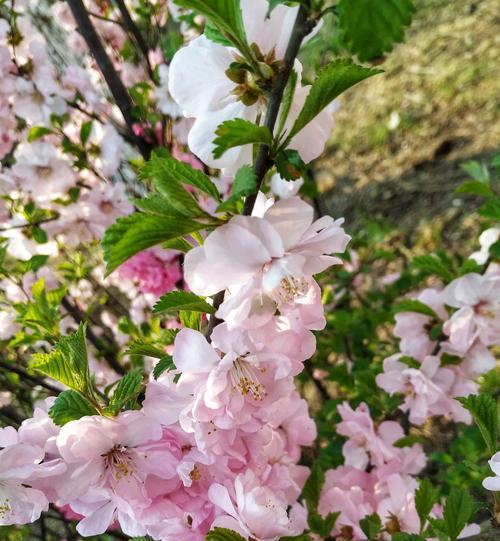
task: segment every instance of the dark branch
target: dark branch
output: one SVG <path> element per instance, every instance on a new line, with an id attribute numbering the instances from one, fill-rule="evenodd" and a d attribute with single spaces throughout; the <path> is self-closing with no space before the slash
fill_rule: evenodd
<path id="1" fill-rule="evenodd" d="M 37 385 L 42 387 L 58 395 L 62 390 L 45 381 L 41 378 L 35 376 L 29 373 L 23 369 L 17 366 L 12 365 L 0 359 L 0 367 L 6 370 L 16 374 L 20 376 L 24 380 L 28 382 L 33 385 Z"/>
<path id="2" fill-rule="evenodd" d="M 139 29 L 131 17 L 124 0 L 115 0 L 122 17 L 123 21 L 123 25 L 126 30 L 132 35 L 143 55 L 145 60 L 150 78 L 154 80 L 154 76 L 148 56 L 149 48 L 142 35 Z"/>
<path id="3" fill-rule="evenodd" d="M 283 67 L 276 79 L 275 84 L 270 94 L 269 101 L 264 121 L 264 125 L 273 133 L 278 116 L 285 89 L 291 73 L 293 69 L 294 63 L 304 38 L 310 33 L 314 26 L 315 22 L 309 19 L 306 8 L 301 5 L 298 12 L 284 58 Z M 251 215 L 257 196 L 266 174 L 271 168 L 273 164 L 270 153 L 270 149 L 268 145 L 262 144 L 259 147 L 254 167 L 257 184 L 256 192 L 252 195 L 246 198 L 242 215 Z M 205 335 L 209 338 L 213 330 L 222 321 L 212 315 Z M 213 304 L 216 309 L 222 304 L 224 297 L 224 292 L 219 292 L 214 298 Z"/>
<path id="4" fill-rule="evenodd" d="M 82 0 L 67 0 L 80 32 L 97 63 L 112 94 L 114 99 L 122 114 L 127 125 L 132 139 L 145 159 L 149 158 L 152 148 L 145 140 L 139 137 L 134 133 L 133 128 L 135 121 L 133 114 L 133 104 L 132 100 L 106 52 L 100 39 L 90 19 Z"/>
<path id="5" fill-rule="evenodd" d="M 264 122 L 264 125 L 273 133 L 286 86 L 291 73 L 293 69 L 294 63 L 304 38 L 310 33 L 314 26 L 314 21 L 309 20 L 306 8 L 301 4 L 292 32 L 287 48 L 284 59 L 284 65 L 277 78 L 274 86 L 271 92 Z M 267 145 L 261 144 L 258 151 L 254 168 L 257 182 L 257 188 L 256 193 L 246 198 L 243 215 L 251 215 L 256 199 L 257 195 L 265 176 L 273 164 L 270 155 L 270 150 Z"/>

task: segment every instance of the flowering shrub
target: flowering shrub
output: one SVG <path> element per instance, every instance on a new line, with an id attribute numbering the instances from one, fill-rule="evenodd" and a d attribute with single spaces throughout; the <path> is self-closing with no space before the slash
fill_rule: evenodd
<path id="1" fill-rule="evenodd" d="M 403 36 L 415 8 L 410 0 L 339 0 L 178 0 L 171 2 L 73 0 L 44 3 L 15 0 L 0 3 L 1 298 L 0 317 L 0 532 L 3 539 L 123 539 L 177 541 L 308 541 L 317 540 L 422 541 L 491 540 L 500 535 L 499 380 L 495 354 L 500 343 L 499 199 L 497 193 L 498 157 L 489 168 L 473 162 L 466 167 L 471 176 L 456 192 L 476 196 L 480 250 L 474 240 L 460 249 L 428 251 L 408 258 L 387 232 L 368 227 L 351 237 L 343 218 L 320 215 L 306 198 L 315 191 L 307 164 L 321 155 L 331 131 L 340 94 L 382 71 L 373 67 Z M 333 20 L 340 33 L 336 46 L 344 52 L 306 81 L 300 60 L 303 49 L 313 45 L 329 51 L 327 25 Z"/>

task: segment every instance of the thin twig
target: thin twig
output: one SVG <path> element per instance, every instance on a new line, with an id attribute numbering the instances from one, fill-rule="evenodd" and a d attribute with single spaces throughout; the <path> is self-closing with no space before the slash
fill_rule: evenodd
<path id="1" fill-rule="evenodd" d="M 267 109 L 264 121 L 264 126 L 268 128 L 271 134 L 273 133 L 278 116 L 283 96 L 288 80 L 293 69 L 294 63 L 304 38 L 310 33 L 314 26 L 314 21 L 309 20 L 307 10 L 303 5 L 301 5 L 295 21 L 291 36 L 285 54 L 283 67 L 278 75 L 274 86 L 271 92 Z M 254 170 L 257 182 L 257 189 L 255 193 L 247 198 L 244 206 L 243 215 L 251 215 L 259 191 L 265 176 L 272 166 L 269 146 L 262 143 L 259 147 L 255 163 Z"/>
<path id="2" fill-rule="evenodd" d="M 29 373 L 23 369 L 17 366 L 12 365 L 0 359 L 0 367 L 6 370 L 19 375 L 23 379 L 34 384 L 42 387 L 54 393 L 59 394 L 62 390 L 45 381 L 41 378 L 39 378 Z"/>
<path id="3" fill-rule="evenodd" d="M 123 25 L 126 30 L 131 33 L 143 55 L 145 60 L 150 78 L 154 81 L 154 75 L 149 58 L 149 48 L 139 29 L 131 17 L 124 0 L 115 0 L 123 20 Z"/>
<path id="4" fill-rule="evenodd" d="M 27 222 L 23 224 L 19 224 L 13 225 L 6 227 L 0 227 L 0 231 L 9 231 L 15 229 L 21 229 L 27 227 L 32 227 L 37 226 L 41 224 L 51 222 L 58 219 L 60 217 L 58 216 L 53 216 L 55 217 L 41 219 L 35 222 L 29 223 L 31 222 Z"/>
<path id="5" fill-rule="evenodd" d="M 308 18 L 307 9 L 301 5 L 299 9 L 285 54 L 283 63 L 283 67 L 277 77 L 273 88 L 271 91 L 264 121 L 264 125 L 273 133 L 278 116 L 283 96 L 288 80 L 293 69 L 294 63 L 303 40 L 310 32 L 316 23 Z M 247 216 L 251 215 L 260 188 L 267 173 L 271 168 L 273 164 L 270 154 L 270 150 L 269 146 L 265 144 L 260 144 L 257 154 L 254 169 L 257 185 L 256 192 L 246 198 L 242 214 Z M 207 328 L 206 335 L 208 340 L 214 328 L 222 321 L 213 315 Z M 215 295 L 213 305 L 216 310 L 221 305 L 224 299 L 224 292 L 220 292 Z"/>
<path id="6" fill-rule="evenodd" d="M 71 10 L 80 32 L 97 63 L 112 94 L 115 101 L 122 114 L 127 125 L 132 139 L 145 159 L 149 159 L 152 149 L 150 144 L 142 138 L 137 136 L 134 132 L 133 127 L 136 121 L 133 115 L 133 102 L 125 86 L 116 71 L 111 60 L 108 56 L 100 39 L 89 17 L 88 13 L 82 0 L 66 0 Z"/>

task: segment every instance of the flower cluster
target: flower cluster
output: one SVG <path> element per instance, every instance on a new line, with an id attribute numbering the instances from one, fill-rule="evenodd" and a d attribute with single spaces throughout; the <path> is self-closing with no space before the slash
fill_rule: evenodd
<path id="1" fill-rule="evenodd" d="M 495 367 L 495 359 L 489 348 L 500 344 L 500 277 L 497 265 L 491 265 L 484 274 L 468 273 L 454 280 L 443 289 L 424 289 L 415 297 L 418 302 L 430 309 L 431 313 L 403 312 L 396 315 L 395 335 L 400 338 L 400 352 L 385 359 L 383 365 L 384 373 L 377 375 L 377 384 L 390 394 L 400 394 L 405 397 L 400 409 L 408 413 L 410 422 L 421 426 L 430 416 L 443 415 L 457 422 L 471 422 L 470 415 L 455 398 L 477 393 L 476 378 Z"/>
<path id="2" fill-rule="evenodd" d="M 186 328 L 177 333 L 173 351 L 175 369 L 148 383 L 142 410 L 121 412 L 117 417 L 87 416 L 56 428 L 42 407 L 24 424 L 4 452 L 12 452 L 29 444 L 36 455 L 17 453 L 31 479 L 33 467 L 46 473 L 30 486 L 40 494 L 20 521 L 16 510 L 22 501 L 24 477 L 16 476 L 4 491 L 2 525 L 33 520 L 51 502 L 80 516 L 78 530 L 83 536 L 103 533 L 117 521 L 124 532 L 132 536 L 148 534 L 159 540 L 201 539 L 211 526 L 226 526 L 247 536 L 264 541 L 301 533 L 306 526 L 306 511 L 297 501 L 309 469 L 298 465 L 301 445 L 311 445 L 317 433 L 314 425 L 292 379 L 302 370 L 302 362 L 314 353 L 315 339 L 311 331 L 325 325 L 317 286 L 312 275 L 339 261 L 328 254 L 342 251 L 349 239 L 338 223 L 327 217 L 314 222 L 312 208 L 296 198 L 274 202 L 261 196 L 263 215 L 236 217 L 207 237 L 204 246 L 188 253 L 185 263 L 187 285 L 198 292 L 201 283 L 216 289 L 229 284 L 219 315 L 228 319 L 214 329 L 211 344 L 197 331 Z M 223 254 L 236 250 L 242 234 L 248 237 L 246 258 L 239 258 L 240 266 L 231 269 Z M 205 264 L 215 252 L 228 273 Z M 230 318 L 236 299 L 244 311 Z"/>
<path id="3" fill-rule="evenodd" d="M 340 512 L 332 534 L 348 539 L 367 539 L 360 527 L 360 520 L 374 512 L 380 516 L 383 526 L 389 534 L 400 531 L 418 533 L 420 525 L 414 499 L 418 483 L 415 477 L 426 465 L 426 457 L 420 444 L 414 444 L 408 447 L 398 447 L 393 445 L 405 435 L 400 424 L 394 421 L 385 421 L 376 427 L 370 415 L 368 407 L 363 403 L 354 410 L 346 402 L 337 408 L 343 420 L 337 426 L 338 433 L 348 438 L 343 447 L 345 465 L 327 471 L 318 509 L 325 516 L 332 512 Z"/>

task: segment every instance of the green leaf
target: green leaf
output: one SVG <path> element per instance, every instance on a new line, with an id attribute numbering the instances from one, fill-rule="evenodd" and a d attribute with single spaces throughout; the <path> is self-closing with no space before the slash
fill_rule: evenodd
<path id="1" fill-rule="evenodd" d="M 213 306 L 208 303 L 205 299 L 191 292 L 183 291 L 172 291 L 162 296 L 153 307 L 153 313 L 174 312 L 182 310 L 192 311 L 212 314 L 216 311 Z"/>
<path id="2" fill-rule="evenodd" d="M 278 126 L 276 133 L 281 135 L 287 119 L 291 106 L 292 105 L 298 78 L 297 72 L 293 69 L 291 72 L 285 88 L 282 101 L 280 106 Z"/>
<path id="3" fill-rule="evenodd" d="M 148 214 L 153 214 L 170 217 L 177 216 L 181 217 L 186 215 L 177 210 L 166 198 L 161 195 L 155 194 L 151 194 L 146 197 L 140 198 L 135 198 L 131 199 L 132 204 L 137 208 Z"/>
<path id="4" fill-rule="evenodd" d="M 456 399 L 470 412 L 480 431 L 488 449 L 489 454 L 493 455 L 497 450 L 498 437 L 500 432 L 499 423 L 499 406 L 492 396 L 484 394 L 470 395 L 466 397 L 460 397 Z"/>
<path id="5" fill-rule="evenodd" d="M 404 364 L 405 364 L 411 368 L 418 369 L 416 370 L 420 369 L 421 365 L 420 363 L 411 357 L 406 355 L 402 355 L 404 356 L 399 357 L 398 361 Z"/>
<path id="6" fill-rule="evenodd" d="M 91 385 L 85 336 L 86 330 L 86 324 L 80 324 L 78 330 L 72 334 L 61 338 L 51 353 L 39 353 L 33 355 L 30 367 L 48 376 L 85 395 L 89 393 L 91 389 Z"/>
<path id="7" fill-rule="evenodd" d="M 161 374 L 162 374 L 166 371 L 174 370 L 176 368 L 172 358 L 170 355 L 165 355 L 155 364 L 153 371 L 153 376 L 155 380 L 159 378 Z"/>
<path id="8" fill-rule="evenodd" d="M 477 212 L 482 216 L 490 219 L 496 221 L 500 220 L 500 198 L 496 197 L 488 200 L 485 203 Z"/>
<path id="9" fill-rule="evenodd" d="M 68 390 L 60 393 L 54 403 L 49 410 L 49 415 L 56 425 L 61 426 L 73 420 L 77 420 L 85 416 L 98 415 L 99 413 L 93 405 L 78 392 L 72 390 Z"/>
<path id="10" fill-rule="evenodd" d="M 469 161 L 460 167 L 469 174 L 472 179 L 479 182 L 483 184 L 489 184 L 490 180 L 490 175 L 487 166 L 483 163 L 475 161 Z"/>
<path id="11" fill-rule="evenodd" d="M 255 172 L 252 166 L 248 165 L 243 165 L 237 172 L 234 179 L 231 196 L 217 208 L 217 212 L 219 212 L 232 209 L 235 203 L 243 197 L 249 196 L 253 194 L 257 191 L 257 182 Z"/>
<path id="12" fill-rule="evenodd" d="M 247 120 L 237 119 L 228 120 L 219 125 L 215 131 L 216 137 L 214 140 L 214 146 L 213 154 L 214 158 L 218 159 L 228 150 L 235 147 L 248 144 L 264 144 L 271 147 L 272 141 L 272 135 L 268 128 L 264 126 L 259 126 Z"/>
<path id="13" fill-rule="evenodd" d="M 359 521 L 360 527 L 367 537 L 369 541 L 373 541 L 382 528 L 382 523 L 380 518 L 377 513 L 373 513 L 365 517 Z"/>
<path id="14" fill-rule="evenodd" d="M 337 3 L 339 22 L 343 40 L 350 51 L 357 56 L 363 62 L 373 60 L 392 50 L 394 44 L 403 41 L 405 29 L 411 22 L 413 13 L 415 9 L 411 0 L 341 0 Z"/>
<path id="15" fill-rule="evenodd" d="M 470 194 L 480 196 L 489 197 L 494 195 L 494 193 L 488 184 L 481 181 L 475 180 L 470 180 L 463 183 L 455 190 L 455 194 Z"/>
<path id="16" fill-rule="evenodd" d="M 279 152 L 277 155 L 275 161 L 276 168 L 281 177 L 287 180 L 295 180 L 303 176 L 307 176 L 307 167 L 297 151 L 293 149 L 287 149 Z"/>
<path id="17" fill-rule="evenodd" d="M 83 146 L 86 144 L 90 136 L 92 129 L 92 122 L 91 120 L 82 124 L 82 125 L 80 129 L 80 140 Z"/>
<path id="18" fill-rule="evenodd" d="M 179 319 L 183 327 L 194 329 L 199 331 L 201 327 L 201 312 L 181 310 L 179 313 Z"/>
<path id="19" fill-rule="evenodd" d="M 463 362 L 463 358 L 459 356 L 455 355 L 452 355 L 448 353 L 444 353 L 441 355 L 440 362 L 441 366 L 455 365 L 459 365 Z"/>
<path id="20" fill-rule="evenodd" d="M 443 516 L 447 532 L 451 540 L 451 541 L 455 541 L 471 517 L 473 512 L 473 502 L 471 497 L 467 491 L 453 488 L 446 500 L 444 508 Z"/>
<path id="21" fill-rule="evenodd" d="M 430 317 L 439 321 L 439 317 L 434 310 L 427 305 L 418 300 L 410 299 L 405 299 L 398 302 L 393 308 L 393 313 L 410 312 L 414 312 L 422 314 Z"/>
<path id="22" fill-rule="evenodd" d="M 393 534 L 392 535 L 391 541 L 426 541 L 426 538 L 421 535 L 401 532 L 397 532 Z"/>
<path id="23" fill-rule="evenodd" d="M 195 246 L 188 241 L 182 237 L 178 237 L 164 242 L 162 245 L 163 248 L 168 249 L 177 250 L 186 253 L 191 250 Z"/>
<path id="24" fill-rule="evenodd" d="M 118 383 L 110 400 L 109 405 L 105 408 L 106 413 L 113 415 L 117 415 L 128 401 L 134 400 L 141 390 L 143 377 L 140 370 L 133 370 L 125 375 Z"/>
<path id="25" fill-rule="evenodd" d="M 144 339 L 139 339 L 129 345 L 128 349 L 123 354 L 130 355 L 141 355 L 161 359 L 165 354 L 164 350 L 150 343 L 145 342 Z"/>
<path id="26" fill-rule="evenodd" d="M 446 282 L 452 281 L 454 277 L 449 268 L 442 259 L 435 255 L 420 255 L 422 256 L 417 256 L 412 260 L 411 265 L 412 267 L 423 271 L 428 274 L 432 274 L 436 275 L 441 278 Z"/>
<path id="27" fill-rule="evenodd" d="M 190 234 L 205 228 L 205 225 L 188 218 L 146 215 L 142 213 L 135 213 L 119 219 L 105 231 L 101 244 L 105 261 L 107 265 L 106 272 L 110 273 L 132 256 L 141 251 L 163 242 Z"/>
<path id="28" fill-rule="evenodd" d="M 174 55 L 183 45 L 183 37 L 180 28 L 180 24 L 173 19 L 173 17 L 168 17 L 166 24 L 163 26 L 163 30 L 160 34 L 160 46 L 164 56 L 168 63 L 172 60 Z"/>
<path id="29" fill-rule="evenodd" d="M 475 260 L 471 259 L 466 259 L 460 267 L 459 270 L 459 275 L 462 276 L 466 274 L 474 272 L 479 273 L 481 273 L 482 269 L 482 265 L 479 265 Z"/>
<path id="30" fill-rule="evenodd" d="M 29 260 L 24 263 L 24 272 L 28 272 L 31 271 L 35 272 L 45 265 L 49 257 L 48 255 L 33 255 Z"/>
<path id="31" fill-rule="evenodd" d="M 426 442 L 425 438 L 421 436 L 415 435 L 409 435 L 401 438 L 395 441 L 393 444 L 394 447 L 401 448 L 412 446 L 416 444 L 425 444 Z"/>
<path id="32" fill-rule="evenodd" d="M 326 107 L 336 98 L 346 90 L 363 80 L 376 74 L 381 73 L 381 70 L 368 68 L 354 64 L 350 59 L 339 59 L 332 62 L 322 69 L 318 74 L 305 101 L 304 105 L 291 130 L 284 145 L 285 146 L 289 143 L 291 139 L 311 121 Z"/>
<path id="33" fill-rule="evenodd" d="M 438 493 L 428 479 L 422 479 L 415 494 L 415 502 L 416 508 L 420 521 L 420 531 L 424 531 L 428 516 L 438 499 Z"/>
<path id="34" fill-rule="evenodd" d="M 217 527 L 210 531 L 209 531 L 204 541 L 247 541 L 240 534 L 232 530 L 224 528 L 219 528 Z"/>
<path id="35" fill-rule="evenodd" d="M 46 232 L 40 227 L 38 226 L 34 226 L 31 231 L 33 238 L 37 243 L 42 244 L 46 243 L 48 240 L 48 236 Z"/>
<path id="36" fill-rule="evenodd" d="M 214 26 L 207 22 L 204 29 L 204 35 L 211 41 L 220 45 L 227 46 L 232 46 L 231 41 L 224 37 L 221 32 L 218 31 Z"/>
<path id="37" fill-rule="evenodd" d="M 243 53 L 248 52 L 248 48 L 239 0 L 176 0 L 177 5 L 193 10 L 206 17 L 221 34 L 235 45 Z"/>
<path id="38" fill-rule="evenodd" d="M 34 126 L 28 131 L 27 141 L 30 142 L 36 141 L 46 135 L 55 133 L 51 129 L 41 126 Z"/>
<path id="39" fill-rule="evenodd" d="M 302 497 L 306 500 L 306 504 L 309 511 L 317 509 L 321 492 L 324 482 L 324 473 L 320 466 L 316 463 L 311 467 L 311 472 L 302 490 Z"/>
<path id="40" fill-rule="evenodd" d="M 210 178 L 201 171 L 192 167 L 188 164 L 177 160 L 164 154 L 154 151 L 150 160 L 145 164 L 140 173 L 141 178 L 151 178 L 159 192 L 161 187 L 173 183 L 180 183 L 189 185 L 198 189 L 216 200 L 220 200 L 220 195 L 217 188 Z"/>

